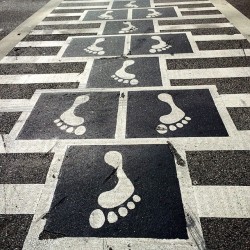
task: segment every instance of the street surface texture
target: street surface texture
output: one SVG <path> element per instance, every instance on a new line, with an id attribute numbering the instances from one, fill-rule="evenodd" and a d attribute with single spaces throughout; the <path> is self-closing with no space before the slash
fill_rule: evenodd
<path id="1" fill-rule="evenodd" d="M 2 40 L 3 47 L 0 53 L 0 174 L 0 249 L 27 249 L 148 250 L 161 249 L 184 250 L 205 249 L 224 250 L 245 250 L 250 249 L 250 54 L 249 33 L 245 34 L 246 27 L 237 29 L 223 12 L 229 10 L 231 16 L 240 15 L 235 24 L 241 22 L 241 14 L 229 4 L 221 10 L 217 9 L 221 0 L 51 0 L 39 14 L 34 14 L 24 26 L 19 28 Z M 11 46 L 14 40 L 18 42 L 15 47 Z M 21 29 L 20 38 L 15 35 Z"/>

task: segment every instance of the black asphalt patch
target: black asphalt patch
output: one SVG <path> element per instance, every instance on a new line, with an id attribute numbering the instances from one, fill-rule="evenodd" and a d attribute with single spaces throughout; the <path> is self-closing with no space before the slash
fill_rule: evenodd
<path id="1" fill-rule="evenodd" d="M 155 54 L 168 54 L 189 53 L 193 53 L 193 51 L 187 36 L 185 33 L 179 34 L 167 34 L 145 35 L 132 35 L 131 38 L 131 46 L 130 50 L 132 55 Z M 160 43 L 162 43 L 162 46 L 160 46 Z M 155 48 L 157 47 L 158 49 Z"/>
<path id="2" fill-rule="evenodd" d="M 123 55 L 124 52 L 125 36 L 116 36 L 110 37 L 112 36 L 108 37 L 90 37 L 72 38 L 69 45 L 65 51 L 63 55 L 63 57 L 83 57 L 104 56 L 119 56 Z M 97 50 L 95 46 L 95 45 L 95 43 L 98 48 Z"/>
<path id="3" fill-rule="evenodd" d="M 238 130 L 250 130 L 250 107 L 235 107 L 233 108 L 228 108 L 228 111 L 235 125 Z"/>
<path id="4" fill-rule="evenodd" d="M 60 172 L 60 177 L 58 181 L 51 208 L 45 217 L 47 221 L 40 238 L 47 238 L 55 233 L 64 237 L 110 237 L 133 238 L 178 239 L 187 239 L 186 225 L 178 180 L 173 156 L 167 145 L 138 145 L 122 146 L 71 146 L 67 151 Z M 132 183 L 134 187 L 134 193 L 126 200 L 115 207 L 107 209 L 98 204 L 98 198 L 100 194 L 106 191 L 111 190 L 117 185 L 118 179 L 113 167 L 104 161 L 105 155 L 111 151 L 116 151 L 121 155 L 123 169 L 125 174 Z M 104 225 L 99 228 L 92 228 L 89 221 L 90 215 L 95 209 L 101 209 L 106 217 L 109 212 L 113 211 L 119 216 L 117 222 L 111 224 L 105 219 Z M 140 202 L 134 202 L 135 208 L 129 208 L 129 202 L 133 201 L 132 196 L 137 194 L 141 198 Z M 128 215 L 123 217 L 118 215 L 118 209 L 123 207 L 128 210 Z"/>
<path id="5" fill-rule="evenodd" d="M 10 153 L 6 154 L 0 154 L 0 173 L 1 171 L 0 180 L 0 184 L 41 184 L 45 183 L 46 178 L 49 167 L 51 162 L 53 158 L 53 154 L 51 153 L 42 154 L 36 153 Z"/>
<path id="6" fill-rule="evenodd" d="M 42 56 L 53 55 L 57 55 L 57 54 L 61 48 L 62 47 L 16 47 L 10 51 L 7 56 Z"/>
<path id="7" fill-rule="evenodd" d="M 18 139 L 30 140 L 35 139 L 51 139 L 55 138 L 64 139 L 75 139 L 84 138 L 88 139 L 101 138 L 114 138 L 115 132 L 118 107 L 119 92 L 101 93 L 71 93 L 64 92 L 56 94 L 42 94 L 25 124 L 18 137 Z M 62 120 L 60 121 L 61 125 L 54 121 L 60 119 L 61 115 L 72 107 L 78 97 L 82 98 L 86 98 L 86 96 L 90 98 L 87 102 L 83 102 L 75 106 L 72 110 L 75 116 L 83 118 L 85 120 L 77 125 L 72 125 L 72 116 L 69 116 L 68 123 Z M 70 132 L 66 132 L 66 127 L 63 131 L 61 128 L 65 125 L 67 128 L 71 127 L 75 129 L 84 126 L 86 130 L 83 134 L 77 135 L 74 131 Z"/>
<path id="8" fill-rule="evenodd" d="M 218 112 L 210 93 L 209 90 L 204 89 L 200 90 L 185 90 L 153 91 L 133 92 L 129 92 L 128 103 L 127 124 L 127 128 L 126 132 L 127 138 L 142 138 L 165 137 L 207 137 L 228 136 L 227 132 Z M 169 95 L 172 96 L 173 101 L 177 107 L 181 109 L 184 113 L 184 114 L 180 116 L 179 121 L 171 117 L 167 116 L 170 121 L 164 124 L 159 118 L 170 114 L 174 107 L 171 102 Z M 167 100 L 166 102 L 159 100 L 159 94 L 163 94 Z M 171 127 L 172 123 L 176 129 L 171 131 Z M 189 121 L 184 121 L 186 116 L 190 118 Z M 168 130 L 162 128 L 166 126 Z M 178 125 L 177 123 L 183 123 Z"/>
<path id="9" fill-rule="evenodd" d="M 224 186 L 250 186 L 250 182 L 249 163 L 250 151 L 243 150 L 229 151 L 225 150 L 225 151 L 219 150 L 221 151 L 190 151 L 186 152 L 187 160 L 191 178 L 193 185 L 203 185 L 213 186 L 217 185 Z"/>
<path id="10" fill-rule="evenodd" d="M 162 86 L 161 74 L 159 66 L 159 58 L 143 58 L 111 59 L 105 59 L 95 60 L 89 77 L 87 87 L 92 88 L 109 88 L 130 87 L 135 86 L 139 87 L 146 86 Z M 125 73 L 128 73 L 130 75 L 124 75 L 119 72 L 121 68 L 125 70 Z"/>
<path id="11" fill-rule="evenodd" d="M 103 32 L 104 35 L 121 34 L 145 33 L 154 33 L 154 29 L 153 22 L 152 20 L 146 20 L 134 21 L 130 20 L 132 21 L 107 21 Z"/>
<path id="12" fill-rule="evenodd" d="M 238 249 L 245 250 L 249 249 L 250 241 L 250 218 L 200 218 L 204 237 L 207 249 L 212 250 L 233 250 Z"/>
<path id="13" fill-rule="evenodd" d="M 173 7 L 169 7 L 167 8 L 157 8 L 139 9 L 133 9 L 132 11 L 132 15 L 133 19 L 137 19 L 152 18 L 162 18 L 173 17 L 177 17 L 177 14 L 174 8 Z M 151 10 L 153 11 L 150 11 Z"/>
<path id="14" fill-rule="evenodd" d="M 1 249 L 5 250 L 10 249 L 22 249 L 23 247 L 24 242 L 29 230 L 30 225 L 32 221 L 33 215 L 25 214 L 0 214 L 0 243 Z"/>
<path id="15" fill-rule="evenodd" d="M 129 10 L 90 10 L 92 11 L 87 11 L 87 13 L 84 18 L 83 20 L 88 21 L 99 20 L 112 20 L 127 19 L 128 11 Z M 108 16 L 105 18 L 106 14 Z M 102 16 L 103 15 L 105 16 Z M 99 17 L 100 16 L 102 17 Z M 110 19 L 109 18 L 110 16 Z"/>
<path id="16" fill-rule="evenodd" d="M 138 0 L 134 1 L 114 1 L 112 7 L 112 9 L 116 9 L 129 8 L 138 8 L 138 7 L 142 8 L 146 7 L 150 7 L 150 0 Z"/>
<path id="17" fill-rule="evenodd" d="M 21 114 L 21 112 L 0 112 L 0 134 L 9 134 L 12 129 L 17 121 L 18 119 Z"/>

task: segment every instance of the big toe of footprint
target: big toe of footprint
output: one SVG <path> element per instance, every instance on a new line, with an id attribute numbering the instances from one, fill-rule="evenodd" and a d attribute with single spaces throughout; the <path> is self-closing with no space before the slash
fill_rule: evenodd
<path id="1" fill-rule="evenodd" d="M 187 124 L 188 124 L 189 121 L 191 121 L 191 118 L 187 116 L 186 115 L 183 119 L 178 122 L 174 124 L 167 125 L 163 124 L 159 124 L 156 129 L 156 131 L 160 134 L 165 134 L 169 131 L 168 130 L 172 131 L 176 131 L 178 129 L 182 128 Z"/>
<path id="2" fill-rule="evenodd" d="M 125 217 L 128 215 L 129 211 L 135 209 L 135 203 L 137 203 L 141 201 L 141 197 L 137 195 L 133 195 L 132 200 L 127 202 L 126 205 L 124 203 L 121 207 L 120 206 L 116 212 L 112 211 L 109 211 L 106 219 L 102 210 L 100 209 L 96 209 L 90 214 L 89 221 L 91 227 L 95 229 L 101 228 L 104 224 L 106 220 L 111 224 L 112 224 L 118 221 L 119 217 Z"/>
<path id="3" fill-rule="evenodd" d="M 74 133 L 76 135 L 83 135 L 86 131 L 85 125 L 84 127 L 83 125 L 77 126 L 71 126 L 65 123 L 60 119 L 56 119 L 55 121 L 54 119 L 54 123 L 62 130 L 64 130 L 68 133 Z"/>

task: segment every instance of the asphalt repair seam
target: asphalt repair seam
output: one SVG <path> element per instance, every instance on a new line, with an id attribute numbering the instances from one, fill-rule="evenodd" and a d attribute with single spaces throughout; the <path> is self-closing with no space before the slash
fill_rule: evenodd
<path id="1" fill-rule="evenodd" d="M 38 153 L 47 158 L 46 166 L 51 163 L 44 182 L 44 172 L 34 174 L 26 184 L 17 180 L 11 175 L 0 187 L 3 199 L 0 215 L 8 221 L 11 213 L 34 216 L 28 232 L 26 226 L 19 246 L 0 244 L 7 248 L 41 249 L 58 248 L 112 249 L 205 249 L 206 242 L 211 249 L 223 249 L 224 243 L 214 239 L 208 228 L 211 223 L 214 228 L 224 227 L 224 217 L 228 219 L 227 223 L 242 224 L 242 216 L 249 222 L 250 214 L 247 194 L 250 186 L 240 187 L 241 183 L 219 185 L 220 180 L 209 186 L 203 186 L 194 179 L 205 165 L 212 169 L 221 162 L 221 152 L 250 150 L 248 130 L 238 130 L 235 124 L 238 110 L 248 106 L 246 87 L 226 88 L 227 82 L 233 83 L 243 78 L 245 85 L 249 83 L 250 69 L 239 59 L 249 59 L 250 51 L 248 42 L 209 1 L 144 1 L 140 0 L 86 1 L 64 1 L 52 12 L 0 62 L 0 85 L 16 93 L 0 100 L 0 106 L 5 114 L 18 113 L 19 118 L 4 132 L 0 141 L 0 152 L 8 157 L 12 154 L 19 154 L 18 161 L 24 172 L 28 169 L 25 158 L 28 154 Z M 194 165 L 200 168 L 193 168 L 188 151 L 194 152 L 213 151 L 220 160 L 213 162 L 197 152 Z M 245 246 L 248 237 L 244 235 L 238 244 Z M 228 111 L 236 106 L 233 121 Z M 224 84 L 223 93 L 217 91 L 217 85 Z M 245 166 L 243 160 L 239 162 L 239 173 Z M 3 169 L 10 173 L 16 163 Z M 213 58 L 218 58 L 220 63 L 216 65 Z M 29 196 L 28 190 L 33 190 L 33 196 Z M 200 68 L 198 60 L 204 60 Z M 223 176 L 215 172 L 216 178 Z M 34 94 L 27 90 L 31 87 Z M 15 94 L 22 89 L 22 94 Z M 211 244 L 214 240 L 216 248 Z"/>

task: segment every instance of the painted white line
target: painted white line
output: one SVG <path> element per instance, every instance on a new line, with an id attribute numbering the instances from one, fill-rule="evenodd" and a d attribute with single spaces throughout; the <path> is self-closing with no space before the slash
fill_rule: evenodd
<path id="1" fill-rule="evenodd" d="M 62 0 L 51 0 L 34 14 L 32 16 L 27 19 L 20 25 L 8 35 L 0 41 L 0 60 L 19 42 L 39 23 L 57 6 L 61 3 Z"/>
<path id="2" fill-rule="evenodd" d="M 8 112 L 25 111 L 31 111 L 33 107 L 31 102 L 29 101 L 31 100 L 23 99 L 0 99 L 0 110 L 3 112 Z"/>
<path id="3" fill-rule="evenodd" d="M 193 35 L 193 39 L 196 41 L 207 41 L 224 40 L 242 40 L 246 38 L 243 35 L 239 34 L 235 34 L 233 35 Z"/>
<path id="4" fill-rule="evenodd" d="M 18 47 L 56 47 L 63 46 L 65 43 L 65 41 L 30 41 L 26 42 L 20 42 L 15 46 Z"/>
<path id="5" fill-rule="evenodd" d="M 66 7 L 58 7 L 54 9 L 57 10 L 63 10 L 78 9 L 85 9 L 83 10 L 90 9 L 105 9 L 109 6 L 108 5 L 104 6 L 103 5 L 101 6 L 82 6 Z"/>
<path id="6" fill-rule="evenodd" d="M 244 77 L 250 77 L 250 67 L 234 67 L 230 68 L 219 68 L 199 69 L 195 69 L 175 70 L 169 70 L 168 73 L 169 79 L 198 79 L 213 78 L 217 78 Z"/>
<path id="7" fill-rule="evenodd" d="M 91 29 L 66 29 L 50 30 L 34 30 L 29 34 L 32 35 L 40 35 L 57 34 L 72 34 L 83 33 L 81 34 L 90 33 L 98 33 L 99 28 L 95 28 Z"/>
<path id="8" fill-rule="evenodd" d="M 116 139 L 125 139 L 126 133 L 126 123 L 127 111 L 128 93 L 127 91 L 122 91 L 120 94 L 118 108 L 117 116 L 117 120 L 115 136 Z"/>
<path id="9" fill-rule="evenodd" d="M 164 3 L 155 3 L 155 6 L 159 7 L 162 6 L 160 7 L 167 6 L 177 6 L 182 5 L 193 4 L 191 5 L 200 4 L 208 4 L 211 2 L 207 1 L 188 1 L 186 2 L 172 2 L 166 3 L 168 2 Z"/>
<path id="10" fill-rule="evenodd" d="M 68 3 L 88 3 L 92 2 L 90 3 L 95 2 L 93 3 L 103 2 L 101 3 L 107 2 L 107 3 L 111 1 L 107 0 L 109 1 L 105 0 L 98 0 L 92 1 L 94 0 L 91 0 L 87 1 L 62 1 L 61 4 Z"/>
<path id="11" fill-rule="evenodd" d="M 0 214 L 34 214 L 36 210 L 37 204 L 40 198 L 44 185 L 42 184 L 0 184 Z"/>
<path id="12" fill-rule="evenodd" d="M 46 17 L 51 17 L 66 16 L 80 16 L 83 14 L 81 13 L 53 13 L 51 14 L 50 14 Z"/>
<path id="13" fill-rule="evenodd" d="M 107 20 L 103 21 L 104 20 L 96 21 L 88 21 L 72 20 L 67 20 L 63 21 L 43 21 L 37 25 L 47 25 L 45 26 L 54 25 L 82 25 L 88 23 L 92 23 L 90 24 L 96 23 L 100 24 L 101 23 L 105 23 L 106 21 Z"/>
<path id="14" fill-rule="evenodd" d="M 250 20 L 239 11 L 227 2 L 228 1 L 222 0 L 210 0 L 217 9 L 226 16 L 229 21 L 247 38 L 250 43 Z"/>
<path id="15" fill-rule="evenodd" d="M 250 186 L 193 186 L 195 196 L 198 207 L 198 212 L 201 217 L 212 217 L 233 218 L 250 218 Z"/>
<path id="16" fill-rule="evenodd" d="M 54 83 L 63 82 L 77 82 L 79 77 L 79 74 L 77 73 L 63 73 L 61 74 L 32 74 L 12 75 L 0 75 L 0 85 L 3 84 L 13 84 L 13 83 L 18 84 L 22 84 L 41 83 L 47 83 L 56 82 Z"/>
<path id="17" fill-rule="evenodd" d="M 226 107 L 250 107 L 250 94 L 223 94 L 225 95 L 220 95 Z"/>
<path id="18" fill-rule="evenodd" d="M 19 57 L 11 56 L 5 56 L 0 62 L 0 64 L 9 63 L 17 64 L 20 63 L 55 63 L 74 62 L 85 62 L 89 59 L 84 60 L 81 58 L 66 57 L 64 58 L 58 59 L 58 57 L 56 56 L 17 56 Z"/>
<path id="19" fill-rule="evenodd" d="M 193 24 L 175 25 L 165 25 L 159 26 L 160 30 L 166 31 L 167 30 L 185 30 L 194 29 L 211 28 L 219 28 L 232 27 L 234 26 L 230 23 L 211 23 L 209 24 Z"/>
<path id="20" fill-rule="evenodd" d="M 203 11 L 212 10 L 216 10 L 218 9 L 214 7 L 210 7 L 198 8 L 181 8 L 181 5 L 179 8 L 181 12 L 196 11 Z"/>

